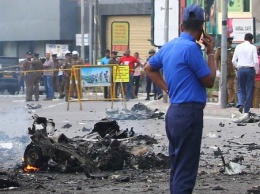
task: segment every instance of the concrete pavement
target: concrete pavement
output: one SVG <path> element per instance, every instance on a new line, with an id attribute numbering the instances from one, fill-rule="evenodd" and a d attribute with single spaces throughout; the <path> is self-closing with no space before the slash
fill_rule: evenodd
<path id="1" fill-rule="evenodd" d="M 234 113 L 239 113 L 238 109 L 233 107 L 232 108 L 228 108 L 222 109 L 219 103 L 215 102 L 207 102 L 206 106 L 204 110 L 204 115 L 207 116 L 214 116 L 218 117 L 231 118 L 233 112 Z M 144 101 L 143 103 L 153 108 L 157 108 L 162 111 L 166 111 L 169 105 L 169 103 L 163 103 L 163 101 L 161 100 L 153 100 L 149 101 Z M 252 108 L 250 109 L 252 113 L 255 113 L 260 115 L 260 109 L 254 108 Z M 142 102 L 143 97 L 141 97 L 140 100 Z"/>

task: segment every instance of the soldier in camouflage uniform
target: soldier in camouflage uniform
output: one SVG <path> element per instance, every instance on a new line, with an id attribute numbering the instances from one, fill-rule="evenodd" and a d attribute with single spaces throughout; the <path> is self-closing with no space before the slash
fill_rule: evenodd
<path id="1" fill-rule="evenodd" d="M 237 102 L 237 86 L 236 71 L 234 67 L 232 62 L 232 58 L 234 53 L 234 48 L 231 47 L 232 45 L 233 38 L 231 37 L 232 38 L 227 38 L 227 46 L 228 50 L 227 55 L 227 85 L 228 99 L 228 103 L 227 107 L 234 107 Z M 218 47 L 215 54 L 215 60 L 218 70 L 221 71 L 221 49 L 222 48 Z"/>
<path id="2" fill-rule="evenodd" d="M 82 65 L 84 64 L 82 59 L 80 58 L 78 53 L 77 51 L 73 51 L 72 54 L 72 61 L 71 59 L 72 66 L 78 65 Z M 74 76 L 72 80 L 73 92 L 73 97 L 77 98 L 77 90 L 75 81 Z M 81 87 L 80 71 L 80 70 L 77 70 L 78 82 L 79 90 Z"/>
<path id="3" fill-rule="evenodd" d="M 24 77 L 26 88 L 26 99 L 24 100 L 28 101 L 32 101 L 32 99 L 30 95 L 31 93 L 30 82 L 31 76 L 31 72 L 27 72 L 25 71 L 30 71 L 31 67 L 31 62 L 32 54 L 31 52 L 27 52 L 26 55 L 26 59 L 22 64 L 22 69 L 24 73 Z"/>
<path id="4" fill-rule="evenodd" d="M 60 64 L 57 58 L 57 54 L 52 54 L 52 59 L 54 63 L 54 68 L 53 77 L 54 75 L 53 80 L 54 92 L 58 92 L 60 94 L 60 98 L 62 96 L 61 87 L 58 76 L 60 65 Z"/>
<path id="5" fill-rule="evenodd" d="M 71 69 L 72 65 L 71 60 L 71 53 L 69 52 L 65 54 L 65 59 L 62 64 L 62 69 L 65 69 L 63 70 L 63 74 L 62 85 L 64 86 L 60 88 L 64 88 L 65 97 L 65 101 L 67 102 L 70 96 L 69 93 L 70 79 L 71 71 L 68 69 Z"/>
<path id="6" fill-rule="evenodd" d="M 29 86 L 30 88 L 30 99 L 32 99 L 32 95 L 34 94 L 35 101 L 38 101 L 39 99 L 39 84 L 42 74 L 43 65 L 41 61 L 39 59 L 39 55 L 38 53 L 34 53 L 33 55 L 33 59 L 31 63 L 31 71 L 34 71 L 32 72 L 31 73 L 31 78 Z"/>

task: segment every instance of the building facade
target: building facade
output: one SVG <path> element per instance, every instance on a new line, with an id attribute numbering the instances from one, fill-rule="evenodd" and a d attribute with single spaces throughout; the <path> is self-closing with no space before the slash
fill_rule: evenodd
<path id="1" fill-rule="evenodd" d="M 46 49 L 46 44 L 67 44 L 72 47 L 75 38 L 75 34 L 78 30 L 79 22 L 78 20 L 79 16 L 77 3 L 69 0 L 47 0 L 43 1 L 27 0 L 1 0 L 0 13 L 0 25 L 1 29 L 0 34 L 0 55 L 24 58 L 25 52 L 30 51 L 39 53 L 43 55 Z"/>
<path id="2" fill-rule="evenodd" d="M 0 25 L 2 30 L 0 32 L 0 56 L 10 56 L 24 58 L 26 51 L 36 52 L 43 56 L 47 51 L 46 44 L 63 44 L 68 45 L 68 49 L 80 51 L 80 47 L 76 45 L 76 34 L 81 33 L 80 18 L 80 0 L 47 0 L 43 1 L 27 0 L 2 0 L 0 10 Z M 112 37 L 111 26 L 113 22 L 119 22 L 123 21 L 129 23 L 129 47 L 132 52 L 139 52 L 144 59 L 149 49 L 153 48 L 151 44 L 151 0 L 100 0 L 98 7 L 98 36 L 99 57 L 101 57 L 106 49 L 112 49 L 111 41 Z M 85 1 L 85 33 L 89 33 L 89 1 Z M 88 58 L 89 48 L 87 45 L 85 51 L 86 58 Z"/>

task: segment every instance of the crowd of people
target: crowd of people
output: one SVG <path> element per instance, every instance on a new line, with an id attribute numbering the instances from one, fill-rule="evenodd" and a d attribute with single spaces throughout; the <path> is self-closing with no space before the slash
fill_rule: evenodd
<path id="1" fill-rule="evenodd" d="M 260 100 L 260 74 L 259 70 L 260 60 L 260 48 L 253 45 L 253 36 L 250 32 L 244 35 L 244 42 L 238 45 L 234 49 L 232 46 L 233 37 L 227 38 L 227 103 L 228 101 L 227 107 L 237 107 L 241 113 L 248 113 L 251 107 L 255 108 L 259 108 Z M 221 72 L 221 49 L 222 48 L 218 47 L 215 53 L 215 62 L 218 68 L 218 71 Z"/>
<path id="2" fill-rule="evenodd" d="M 69 90 L 71 71 L 72 66 L 77 65 L 83 65 L 83 60 L 79 56 L 77 51 L 70 52 L 68 50 L 65 54 L 65 59 L 59 59 L 56 54 L 49 55 L 51 54 L 46 52 L 44 60 L 39 60 L 39 54 L 35 53 L 27 52 L 26 54 L 26 58 L 20 65 L 22 72 L 20 80 L 24 80 L 26 88 L 26 95 L 25 99 L 27 102 L 32 101 L 39 101 L 39 84 L 42 78 L 43 80 L 45 89 L 46 97 L 43 101 L 50 101 L 56 98 L 54 94 L 56 92 L 60 93 L 58 98 L 63 99 L 65 96 L 65 102 L 71 97 L 77 98 L 76 85 L 76 81 L 74 78 L 72 81 L 72 90 L 69 95 Z M 77 80 L 79 84 L 80 86 L 80 80 Z M 34 100 L 32 99 L 34 95 Z"/>
<path id="3" fill-rule="evenodd" d="M 136 51 L 132 57 L 130 50 L 128 49 L 125 51 L 123 56 L 119 57 L 117 56 L 118 52 L 116 51 L 111 51 L 107 48 L 104 58 L 101 59 L 101 65 L 115 64 L 122 65 L 126 66 L 125 65 L 129 66 L 129 81 L 123 83 L 124 88 L 124 92 L 126 95 L 126 100 L 134 99 L 139 97 L 138 96 L 139 90 L 141 77 L 144 73 L 143 69 L 149 60 L 151 56 L 152 56 L 157 52 L 153 49 L 150 49 L 148 53 L 149 57 L 143 62 L 141 58 L 139 57 L 139 53 L 137 52 Z M 158 100 L 162 98 L 163 96 L 161 89 L 152 82 L 148 76 L 146 76 L 146 91 L 147 95 L 145 100 L 150 100 L 151 90 L 153 84 L 153 90 L 154 100 Z M 108 98 L 108 87 L 104 87 L 104 94 L 105 98 Z M 120 90 L 119 83 L 117 83 L 116 90 L 116 96 L 118 97 Z"/>
<path id="4" fill-rule="evenodd" d="M 44 58 L 40 59 L 38 53 L 26 52 L 26 58 L 20 65 L 22 72 L 20 80 L 25 83 L 26 89 L 25 93 L 26 95 L 25 99 L 27 102 L 32 101 L 39 101 L 39 84 L 41 80 L 43 80 L 45 89 L 46 97 L 43 101 L 50 101 L 56 98 L 54 94 L 58 91 L 60 100 L 65 97 L 66 102 L 70 97 L 77 98 L 76 81 L 74 77 L 72 77 L 72 90 L 69 96 L 69 89 L 72 65 L 83 65 L 83 60 L 79 56 L 77 51 L 70 52 L 68 50 L 65 54 L 65 59 L 61 59 L 57 57 L 57 54 L 46 53 Z M 143 69 L 149 60 L 156 52 L 153 48 L 148 51 L 149 57 L 143 62 L 138 52 L 135 52 L 133 57 L 130 53 L 130 50 L 126 50 L 123 56 L 119 57 L 117 51 L 106 50 L 104 58 L 101 61 L 101 65 L 113 64 L 124 65 L 129 65 L 129 81 L 123 83 L 125 97 L 127 101 L 131 99 L 138 98 L 139 88 L 144 75 Z M 145 75 L 146 79 L 146 91 L 147 95 L 145 100 L 150 100 L 151 92 L 153 86 L 154 100 L 161 99 L 163 95 L 161 89 L 153 83 L 149 77 Z M 116 97 L 119 97 L 119 94 L 123 92 L 120 89 L 120 83 L 116 83 Z M 109 98 L 109 87 L 104 87 L 104 98 Z M 80 88 L 81 86 L 80 75 L 78 81 Z"/>

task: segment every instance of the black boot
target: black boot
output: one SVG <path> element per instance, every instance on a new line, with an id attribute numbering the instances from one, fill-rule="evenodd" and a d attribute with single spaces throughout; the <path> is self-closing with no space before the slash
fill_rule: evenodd
<path id="1" fill-rule="evenodd" d="M 157 100 L 157 93 L 154 93 L 154 100 Z"/>
<path id="2" fill-rule="evenodd" d="M 147 96 L 145 100 L 150 100 L 149 92 L 148 94 L 147 92 Z"/>

